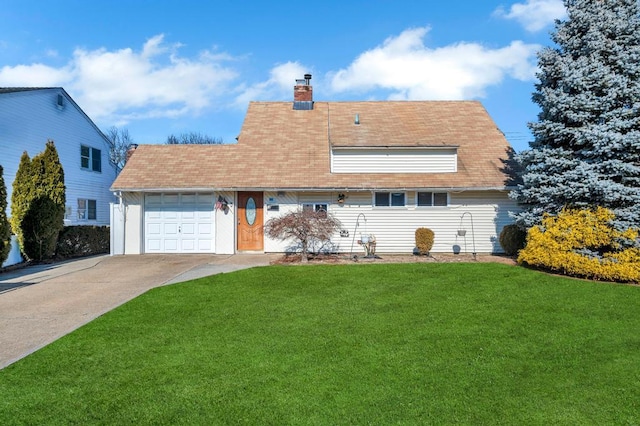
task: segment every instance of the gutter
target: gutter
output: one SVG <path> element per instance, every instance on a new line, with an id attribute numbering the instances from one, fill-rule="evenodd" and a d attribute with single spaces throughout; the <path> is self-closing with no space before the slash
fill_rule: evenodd
<path id="1" fill-rule="evenodd" d="M 517 188 L 514 186 L 491 186 L 489 187 L 224 187 L 220 188 L 216 187 L 192 187 L 178 188 L 174 187 L 166 188 L 127 188 L 111 189 L 120 193 L 125 192 L 145 193 L 188 192 L 194 192 L 198 193 L 215 191 L 220 192 L 226 191 L 231 192 L 249 192 L 253 191 L 274 192 L 282 191 L 301 192 L 323 192 L 376 191 L 447 191 L 451 192 L 474 191 L 509 191 Z"/>

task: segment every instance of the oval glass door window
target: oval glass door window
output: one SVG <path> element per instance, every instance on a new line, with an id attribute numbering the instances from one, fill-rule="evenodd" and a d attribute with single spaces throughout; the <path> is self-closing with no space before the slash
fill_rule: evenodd
<path id="1" fill-rule="evenodd" d="M 255 200 L 251 197 L 249 197 L 246 203 L 245 209 L 245 213 L 246 219 L 248 225 L 251 226 L 255 223 L 256 217 L 256 205 Z"/>

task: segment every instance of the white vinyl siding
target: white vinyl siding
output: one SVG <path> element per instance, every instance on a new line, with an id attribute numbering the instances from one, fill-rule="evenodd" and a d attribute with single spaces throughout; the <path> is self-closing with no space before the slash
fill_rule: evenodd
<path id="1" fill-rule="evenodd" d="M 4 169 L 4 178 L 7 189 L 8 212 L 10 215 L 10 207 L 12 186 L 22 153 L 26 151 L 31 158 L 44 151 L 47 140 L 53 140 L 64 171 L 67 203 L 64 211 L 69 212 L 65 219 L 65 225 L 87 224 L 77 219 L 77 199 L 88 199 L 96 201 L 96 219 L 91 225 L 108 225 L 110 221 L 110 211 L 109 204 L 117 200 L 109 189 L 116 176 L 114 168 L 109 165 L 106 158 L 109 148 L 107 142 L 99 131 L 81 110 L 65 97 L 60 90 L 54 88 L 0 94 L 0 114 L 3 118 L 3 123 L 0 142 L 0 164 Z M 101 153 L 101 173 L 88 173 L 86 169 L 82 169 L 81 145 L 93 148 Z M 59 108 L 58 101 L 59 95 L 64 97 L 63 105 Z M 89 170 L 94 166 L 90 164 Z"/>
<path id="2" fill-rule="evenodd" d="M 455 245 L 461 248 L 461 254 L 473 252 L 473 237 L 475 237 L 476 253 L 502 252 L 498 239 L 499 234 L 503 227 L 513 221 L 509 215 L 509 211 L 519 211 L 517 204 L 509 198 L 507 191 L 479 191 L 455 193 L 434 193 L 447 195 L 449 205 L 426 208 L 416 206 L 417 191 L 405 191 L 407 203 L 404 207 L 386 208 L 379 208 L 374 205 L 371 191 L 359 191 L 357 192 L 345 192 L 345 202 L 341 204 L 337 203 L 339 192 L 327 193 L 287 193 L 287 197 L 276 197 L 281 209 L 277 212 L 268 212 L 266 219 L 299 209 L 301 205 L 329 201 L 328 211 L 342 223 L 342 235 L 338 232 L 332 239 L 332 247 L 338 252 L 343 253 L 364 254 L 362 247 L 355 243 L 363 234 L 373 234 L 377 241 L 377 253 L 384 257 L 385 253 L 411 254 L 415 246 L 415 232 L 418 227 L 425 227 L 432 229 L 436 235 L 432 253 L 453 253 Z M 265 252 L 284 252 L 296 249 L 290 241 L 273 240 L 265 237 Z M 470 216 L 461 217 L 466 211 L 473 215 L 474 235 L 472 235 Z M 466 237 L 457 236 L 457 230 L 461 227 L 467 230 Z M 356 221 L 359 221 L 359 228 L 355 229 Z"/>
<path id="3" fill-rule="evenodd" d="M 377 253 L 411 253 L 415 245 L 415 230 L 420 227 L 432 228 L 436 236 L 432 253 L 452 253 L 454 244 L 461 247 L 461 252 L 465 254 L 465 242 L 468 254 L 472 252 L 472 236 L 469 215 L 466 215 L 461 225 L 461 215 L 467 211 L 473 215 L 476 249 L 478 253 L 502 252 L 498 239 L 499 233 L 505 225 L 513 222 L 509 215 L 509 211 L 519 211 L 517 204 L 507 196 L 507 192 L 493 191 L 450 193 L 448 207 L 424 208 L 408 205 L 403 208 L 377 208 L 371 206 L 371 195 L 367 192 L 350 192 L 344 206 L 330 206 L 330 211 L 341 221 L 343 228 L 349 231 L 349 238 L 334 237 L 340 244 L 340 251 L 349 252 L 356 222 L 359 214 L 363 214 L 366 219 L 366 233 L 375 235 L 377 243 Z M 360 227 L 355 234 L 357 238 L 364 232 L 365 222 L 360 215 Z M 467 230 L 466 239 L 457 235 L 457 231 L 460 226 Z M 407 192 L 407 199 L 411 200 L 416 196 L 416 192 Z M 362 248 L 356 244 L 353 250 L 360 254 L 364 253 Z"/>
<path id="4" fill-rule="evenodd" d="M 344 149 L 334 148 L 332 152 L 331 163 L 333 173 L 452 173 L 457 171 L 457 152 L 456 148 L 436 149 Z"/>
<path id="5" fill-rule="evenodd" d="M 313 194 L 313 196 L 307 197 L 302 196 L 299 199 L 299 193 L 287 191 L 276 192 L 266 191 L 264 194 L 264 200 L 266 207 L 264 210 L 264 217 L 265 223 L 270 219 L 301 209 L 299 203 L 313 203 L 316 201 L 325 201 L 330 199 L 328 194 Z M 265 234 L 264 241 L 264 252 L 286 252 L 291 245 L 291 241 L 274 239 L 268 238 Z M 270 210 L 269 207 L 277 207 L 277 210 L 274 209 Z"/>

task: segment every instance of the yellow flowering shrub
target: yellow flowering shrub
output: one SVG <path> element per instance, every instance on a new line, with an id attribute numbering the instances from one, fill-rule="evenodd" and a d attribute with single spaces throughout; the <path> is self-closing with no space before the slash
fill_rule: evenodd
<path id="1" fill-rule="evenodd" d="M 633 247 L 623 247 L 619 241 L 631 241 L 638 238 L 638 229 L 631 229 L 621 232 L 614 229 L 611 225 L 614 215 L 610 210 L 599 207 L 594 210 L 579 210 L 565 209 L 556 216 L 544 216 L 541 226 L 532 227 L 528 232 L 526 246 L 519 254 L 517 262 L 569 275 L 599 280 L 623 282 L 640 282 L 640 249 Z"/>
<path id="2" fill-rule="evenodd" d="M 434 233 L 431 229 L 427 228 L 418 228 L 415 232 L 415 241 L 417 249 L 420 254 L 428 254 L 432 248 L 434 243 Z"/>

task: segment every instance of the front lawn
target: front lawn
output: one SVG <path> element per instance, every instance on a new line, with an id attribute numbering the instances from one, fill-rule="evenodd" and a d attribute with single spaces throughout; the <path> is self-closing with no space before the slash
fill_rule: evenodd
<path id="1" fill-rule="evenodd" d="M 0 372 L 0 424 L 313 424 L 341 425 L 362 424 L 638 424 L 640 418 L 640 287 L 590 282 L 557 277 L 501 264 L 449 263 L 308 266 L 270 266 L 221 275 L 155 289 L 100 318 Z"/>

